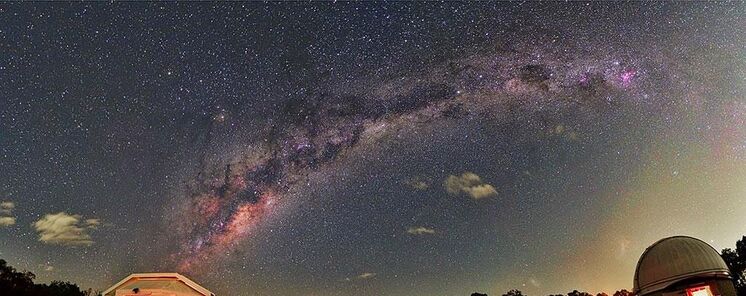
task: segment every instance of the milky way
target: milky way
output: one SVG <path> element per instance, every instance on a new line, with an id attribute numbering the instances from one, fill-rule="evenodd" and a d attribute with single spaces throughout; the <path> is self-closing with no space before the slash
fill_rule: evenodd
<path id="1" fill-rule="evenodd" d="M 234 250 L 247 237 L 277 208 L 282 208 L 288 191 L 297 183 L 303 182 L 310 171 L 318 170 L 344 156 L 347 151 L 358 146 L 365 147 L 391 129 L 410 124 L 464 117 L 515 118 L 519 115 L 547 109 L 567 110 L 575 108 L 589 110 L 611 108 L 625 100 L 654 100 L 648 95 L 655 89 L 643 88 L 649 75 L 658 75 L 659 83 L 663 83 L 661 69 L 649 60 L 634 59 L 631 55 L 597 49 L 582 50 L 588 55 L 578 55 L 577 49 L 568 54 L 567 48 L 544 46 L 516 46 L 509 48 L 500 48 L 490 54 L 478 54 L 451 61 L 445 65 L 433 65 L 427 72 L 387 79 L 360 79 L 355 89 L 327 87 L 314 90 L 300 100 L 292 100 L 282 108 L 280 124 L 275 124 L 260 143 L 249 144 L 241 160 L 227 164 L 220 175 L 208 175 L 211 168 L 200 173 L 189 206 L 188 220 L 182 250 L 176 256 L 182 270 L 191 270 L 193 266 Z"/>
<path id="2" fill-rule="evenodd" d="M 575 289 L 592 293 L 630 289 L 637 259 L 647 246 L 665 236 L 690 234 L 720 249 L 730 247 L 746 233 L 746 82 L 746 6 L 744 2 L 665 1 L 519 2 L 267 2 L 2 2 L 0 8 L 0 258 L 20 270 L 35 272 L 37 282 L 67 281 L 102 291 L 133 272 L 182 272 L 218 295 L 471 295 L 474 291 L 496 296 L 516 288 L 531 296 L 564 294 Z M 64 227 L 42 227 L 52 220 L 67 221 Z"/>

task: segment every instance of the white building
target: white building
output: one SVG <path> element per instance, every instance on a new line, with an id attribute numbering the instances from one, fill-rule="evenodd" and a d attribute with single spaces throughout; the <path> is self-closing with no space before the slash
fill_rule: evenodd
<path id="1" fill-rule="evenodd" d="M 103 296 L 215 296 L 213 293 L 184 276 L 177 273 L 137 273 L 129 276 L 112 286 L 103 293 Z"/>

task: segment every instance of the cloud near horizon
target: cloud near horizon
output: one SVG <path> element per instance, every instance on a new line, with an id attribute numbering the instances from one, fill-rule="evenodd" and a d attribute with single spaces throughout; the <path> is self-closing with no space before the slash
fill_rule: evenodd
<path id="1" fill-rule="evenodd" d="M 51 272 L 55 270 L 55 267 L 49 262 L 45 262 L 47 263 L 41 264 L 36 265 L 41 269 L 47 272 Z"/>
<path id="2" fill-rule="evenodd" d="M 471 172 L 464 172 L 461 176 L 451 175 L 445 180 L 444 184 L 449 194 L 454 195 L 466 194 L 473 199 L 481 199 L 497 195 L 496 189 L 491 185 L 483 182 L 479 176 Z"/>
<path id="3" fill-rule="evenodd" d="M 378 274 L 370 272 L 369 272 L 365 272 L 352 278 L 347 277 L 347 278 L 344 279 L 344 281 L 361 280 L 365 280 L 373 278 Z"/>
<path id="4" fill-rule="evenodd" d="M 33 223 L 32 225 L 39 235 L 39 241 L 46 244 L 76 247 L 81 246 L 90 246 L 94 243 L 88 231 L 93 229 L 94 231 L 101 224 L 100 219 L 90 219 L 82 220 L 82 215 L 71 215 L 64 212 L 53 214 L 47 214 L 39 220 Z"/>
<path id="5" fill-rule="evenodd" d="M 421 226 L 417 227 L 409 227 L 406 232 L 411 235 L 421 235 L 434 234 L 437 232 L 433 229 Z"/>
<path id="6" fill-rule="evenodd" d="M 357 276 L 358 279 L 368 279 L 372 278 L 376 276 L 376 273 L 366 272 Z"/>

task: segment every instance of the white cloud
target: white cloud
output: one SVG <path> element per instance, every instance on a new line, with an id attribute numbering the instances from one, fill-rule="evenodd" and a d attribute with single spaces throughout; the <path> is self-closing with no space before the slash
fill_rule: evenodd
<path id="1" fill-rule="evenodd" d="M 357 276 L 358 279 L 368 279 L 372 278 L 376 276 L 376 273 L 365 272 Z"/>
<path id="2" fill-rule="evenodd" d="M 0 217 L 0 227 L 9 226 L 14 225 L 16 222 L 16 218 L 14 217 Z"/>
<path id="3" fill-rule="evenodd" d="M 418 227 L 409 227 L 406 232 L 409 234 L 414 235 L 418 235 L 435 234 L 436 232 L 435 230 L 430 228 L 420 226 Z"/>
<path id="4" fill-rule="evenodd" d="M 428 189 L 430 185 L 430 181 L 426 178 L 418 177 L 416 177 L 411 179 L 403 181 L 405 182 L 403 183 L 416 190 L 424 190 Z"/>
<path id="5" fill-rule="evenodd" d="M 491 185 L 483 182 L 479 176 L 470 172 L 464 172 L 461 176 L 451 175 L 447 178 L 444 184 L 448 192 L 453 195 L 465 194 L 474 199 L 480 199 L 498 195 L 496 189 Z"/>
<path id="6" fill-rule="evenodd" d="M 88 219 L 81 221 L 82 216 L 78 215 L 70 215 L 63 212 L 54 214 L 47 214 L 39 220 L 33 223 L 33 226 L 39 234 L 39 241 L 48 244 L 68 246 L 90 246 L 94 243 L 87 230 L 94 229 L 100 224 L 100 219 Z"/>
<path id="7" fill-rule="evenodd" d="M 12 211 L 15 207 L 15 203 L 10 201 L 3 201 L 1 202 L 0 203 L 0 215 L 4 215 L 5 216 L 0 216 L 0 227 L 9 226 L 14 225 L 16 222 L 16 218 L 12 216 L 11 217 Z"/>
<path id="8" fill-rule="evenodd" d="M 100 219 L 86 219 L 84 223 L 85 227 L 92 229 L 97 229 L 101 224 L 101 223 Z"/>
<path id="9" fill-rule="evenodd" d="M 348 277 L 344 279 L 344 281 L 361 280 L 365 280 L 370 279 L 376 276 L 377 275 L 376 273 L 366 272 L 351 278 Z"/>
<path id="10" fill-rule="evenodd" d="M 15 208 L 15 203 L 10 201 L 3 201 L 1 202 L 0 203 L 0 214 L 3 214 L 10 215 L 12 210 Z"/>

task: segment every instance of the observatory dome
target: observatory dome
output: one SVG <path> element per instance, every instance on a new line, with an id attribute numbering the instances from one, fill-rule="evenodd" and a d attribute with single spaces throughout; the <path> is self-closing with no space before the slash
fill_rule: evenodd
<path id="1" fill-rule="evenodd" d="M 634 289 L 635 295 L 645 295 L 662 290 L 679 282 L 696 278 L 729 278 L 729 269 L 717 251 L 707 243 L 695 238 L 684 236 L 675 236 L 660 240 L 647 248 L 640 258 L 636 268 L 634 280 Z"/>

